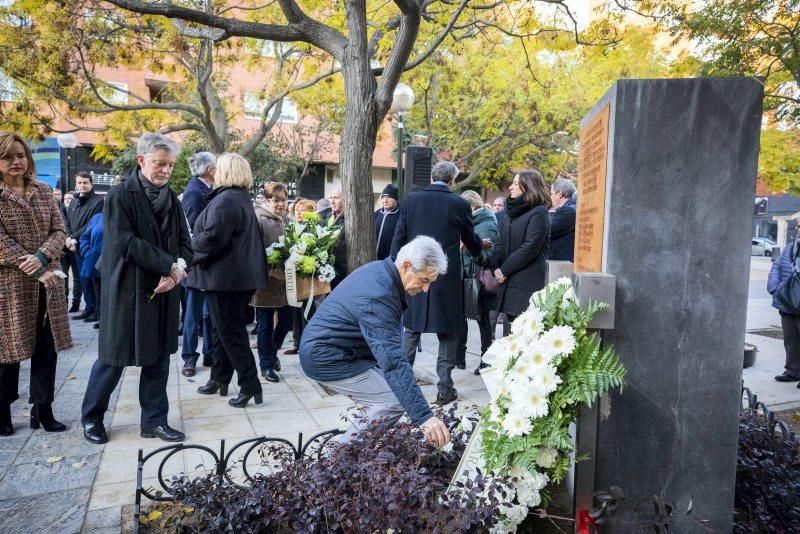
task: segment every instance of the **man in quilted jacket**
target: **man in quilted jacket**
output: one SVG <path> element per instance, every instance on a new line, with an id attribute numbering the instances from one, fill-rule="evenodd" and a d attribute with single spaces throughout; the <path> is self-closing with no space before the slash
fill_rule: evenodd
<path id="1" fill-rule="evenodd" d="M 443 422 L 434 416 L 415 379 L 414 373 L 403 352 L 399 325 L 405 304 L 405 296 L 426 292 L 437 277 L 447 272 L 447 258 L 438 242 L 428 236 L 419 236 L 401 248 L 395 261 L 391 257 L 362 266 L 345 279 L 324 301 L 304 330 L 299 351 L 301 364 L 306 375 L 349 397 L 365 409 L 365 416 L 352 417 L 351 426 L 342 438 L 345 442 L 363 428 L 377 420 L 388 426 L 395 424 L 406 412 L 413 423 L 418 425 L 430 442 L 439 448 L 449 442 L 449 432 Z"/>

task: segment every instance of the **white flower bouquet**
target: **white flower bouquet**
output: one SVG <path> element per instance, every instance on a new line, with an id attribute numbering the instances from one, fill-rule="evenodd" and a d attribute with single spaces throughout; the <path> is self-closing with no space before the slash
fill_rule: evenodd
<path id="1" fill-rule="evenodd" d="M 600 349 L 600 339 L 586 328 L 589 321 L 605 304 L 593 303 L 583 307 L 577 304 L 570 279 L 562 278 L 531 296 L 529 308 L 512 323 L 510 335 L 495 342 L 484 355 L 484 360 L 494 367 L 488 374 L 496 374 L 496 381 L 490 389 L 492 400 L 481 414 L 482 452 L 487 469 L 501 475 L 510 475 L 516 479 L 515 495 L 511 493 L 509 502 L 514 504 L 505 515 L 504 528 L 512 529 L 527 516 L 527 508 L 539 505 L 542 500 L 542 490 L 549 481 L 559 482 L 569 469 L 574 446 L 568 432 L 569 424 L 576 419 L 583 405 L 592 403 L 609 388 L 622 387 L 626 372 L 611 348 Z"/>
<path id="2" fill-rule="evenodd" d="M 281 279 L 285 279 L 284 269 L 295 271 L 297 276 L 295 291 L 299 300 L 330 292 L 329 284 L 335 276 L 333 249 L 341 234 L 341 228 L 334 226 L 332 217 L 326 225 L 322 223 L 317 213 L 309 212 L 303 214 L 303 220 L 288 223 L 278 241 L 266 249 L 267 261 L 271 268 L 271 276 Z M 314 288 L 311 278 L 315 278 L 321 283 Z"/>

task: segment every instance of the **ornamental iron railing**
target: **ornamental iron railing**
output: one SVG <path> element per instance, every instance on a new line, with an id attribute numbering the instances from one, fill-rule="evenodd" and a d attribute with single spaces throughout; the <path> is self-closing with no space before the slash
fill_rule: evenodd
<path id="1" fill-rule="evenodd" d="M 161 447 L 144 455 L 142 448 L 138 450 L 136 489 L 134 507 L 134 532 L 138 534 L 142 497 L 155 501 L 174 501 L 169 480 L 174 475 L 165 475 L 166 467 L 169 461 L 181 452 L 190 451 L 199 451 L 211 460 L 211 466 L 201 471 L 195 470 L 197 478 L 207 476 L 211 472 L 220 479 L 241 486 L 251 483 L 259 468 L 271 469 L 281 460 L 297 461 L 306 457 L 320 458 L 333 438 L 344 432 L 342 430 L 334 429 L 315 434 L 309 440 L 304 441 L 302 432 L 298 434 L 298 439 L 296 444 L 282 438 L 272 437 L 256 437 L 239 442 L 230 449 L 226 449 L 226 440 L 221 440 L 218 452 L 205 445 L 183 443 Z M 143 488 L 145 463 L 158 461 L 156 483 L 162 489 Z M 239 477 L 234 474 L 235 468 L 241 468 Z M 188 477 L 190 473 L 182 473 Z M 250 471 L 255 468 L 255 472 Z"/>

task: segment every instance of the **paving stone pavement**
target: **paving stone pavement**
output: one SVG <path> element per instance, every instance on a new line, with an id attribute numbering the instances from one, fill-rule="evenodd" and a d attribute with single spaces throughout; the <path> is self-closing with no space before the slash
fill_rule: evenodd
<path id="1" fill-rule="evenodd" d="M 28 532 L 69 534 L 77 532 L 98 533 L 131 531 L 138 449 L 148 453 L 166 444 L 161 441 L 139 437 L 138 368 L 127 368 L 112 401 L 105 421 L 111 440 L 106 446 L 94 446 L 83 440 L 80 422 L 80 406 L 97 348 L 97 331 L 82 322 L 71 321 L 76 348 L 59 354 L 54 409 L 57 418 L 70 426 L 66 432 L 49 434 L 42 430 L 30 431 L 28 424 L 27 386 L 28 362 L 22 365 L 20 400 L 12 406 L 15 435 L 0 439 L 0 534 Z M 195 390 L 209 378 L 209 368 L 198 368 L 198 374 L 192 379 L 181 376 L 180 350 L 173 358 L 168 385 L 170 404 L 169 424 L 187 433 L 187 443 L 204 445 L 217 452 L 220 439 L 225 438 L 228 448 L 240 440 L 265 435 L 284 438 L 295 444 L 300 431 L 305 436 L 344 425 L 339 416 L 351 405 L 346 397 L 331 395 L 303 375 L 296 356 L 282 355 L 281 383 L 263 383 L 264 404 L 240 409 L 229 407 L 226 401 L 239 391 L 233 383 L 228 398 L 200 395 Z M 792 384 L 778 384 L 771 378 L 782 370 L 784 355 L 781 340 L 748 333 L 747 339 L 760 347 L 756 365 L 743 371 L 744 381 L 768 404 L 775 407 L 800 406 L 800 391 Z M 779 326 L 777 313 L 769 307 L 768 295 L 762 290 L 770 264 L 754 258 L 748 312 L 748 331 Z M 480 378 L 471 374 L 478 362 L 479 340 L 475 323 L 471 321 L 466 371 L 453 370 L 453 377 L 463 403 L 485 404 L 489 398 Z M 426 398 L 433 400 L 436 395 L 435 359 L 438 345 L 434 335 L 424 335 L 415 370 Z M 211 467 L 210 458 L 195 450 L 173 455 L 165 465 L 164 475 L 191 473 Z M 145 486 L 156 488 L 157 461 L 147 463 L 144 475 Z M 62 460 L 48 464 L 47 458 L 63 456 Z"/>

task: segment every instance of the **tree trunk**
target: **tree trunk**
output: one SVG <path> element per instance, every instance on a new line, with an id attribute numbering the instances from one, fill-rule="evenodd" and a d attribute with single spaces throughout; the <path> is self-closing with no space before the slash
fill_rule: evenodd
<path id="1" fill-rule="evenodd" d="M 345 65 L 343 70 L 346 96 L 346 103 L 340 147 L 340 167 L 345 218 L 345 237 L 349 272 L 368 262 L 375 260 L 375 239 L 373 223 L 373 189 L 371 172 L 373 155 L 376 145 L 378 126 L 375 95 L 377 85 L 367 62 L 353 57 L 350 65 Z"/>

